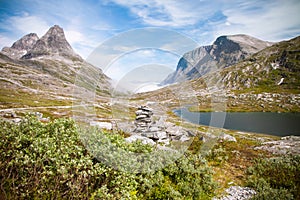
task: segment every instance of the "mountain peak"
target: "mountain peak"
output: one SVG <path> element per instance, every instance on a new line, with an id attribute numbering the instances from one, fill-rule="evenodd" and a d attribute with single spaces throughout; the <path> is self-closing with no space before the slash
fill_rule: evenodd
<path id="1" fill-rule="evenodd" d="M 236 35 L 226 35 L 218 37 L 212 45 L 199 47 L 189 52 L 185 53 L 178 63 L 176 71 L 168 76 L 161 84 L 169 84 L 182 81 L 198 78 L 210 72 L 218 66 L 218 68 L 225 68 L 235 64 L 241 61 L 255 53 L 273 44 L 269 42 L 263 41 L 253 37 L 247 35 L 241 34 Z"/>
<path id="2" fill-rule="evenodd" d="M 27 53 L 37 41 L 39 38 L 36 33 L 31 33 L 24 36 L 20 39 L 13 43 L 14 44 L 10 47 L 4 47 L 1 52 L 9 57 L 17 59 L 21 57 Z"/>
<path id="3" fill-rule="evenodd" d="M 79 55 L 75 53 L 71 46 L 66 39 L 63 29 L 57 25 L 53 25 L 47 32 L 43 37 L 39 38 L 36 33 L 31 33 L 24 36 L 13 44 L 11 47 L 4 47 L 1 52 L 11 58 L 16 59 L 29 59 L 44 56 L 58 56 L 70 59 L 81 60 L 83 59 Z"/>
<path id="4" fill-rule="evenodd" d="M 36 33 L 30 33 L 24 36 L 20 39 L 14 43 L 13 44 L 11 48 L 19 50 L 29 50 L 32 46 L 33 45 L 34 45 L 39 38 Z"/>
<path id="5" fill-rule="evenodd" d="M 65 40 L 64 43 L 66 40 L 65 36 L 64 31 L 60 26 L 56 25 L 53 26 L 47 31 L 47 33 L 40 39 L 44 38 L 48 38 L 46 39 L 53 37 L 55 37 L 55 39 L 64 40 Z"/>
<path id="6" fill-rule="evenodd" d="M 71 46 L 66 39 L 65 36 L 63 29 L 59 26 L 58 25 L 54 25 L 54 26 L 50 28 L 44 36 L 36 42 L 29 52 L 21 58 L 28 59 L 43 56 L 49 56 L 57 55 L 70 58 L 76 58 L 82 60 L 82 58 L 74 52 Z"/>

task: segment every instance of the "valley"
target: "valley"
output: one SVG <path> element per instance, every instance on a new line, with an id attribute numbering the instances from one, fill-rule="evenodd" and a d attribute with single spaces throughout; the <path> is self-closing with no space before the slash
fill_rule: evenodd
<path id="1" fill-rule="evenodd" d="M 188 112 L 249 112 L 300 113 L 300 107 L 300 37 L 276 43 L 267 42 L 245 35 L 221 36 L 211 45 L 200 47 L 185 54 L 178 62 L 176 71 L 168 76 L 161 84 L 166 86 L 155 91 L 126 95 L 121 93 L 113 94 L 110 78 L 105 75 L 100 68 L 88 63 L 75 53 L 66 39 L 62 28 L 55 25 L 41 38 L 32 33 L 25 36 L 9 47 L 5 47 L 0 53 L 0 112 L 2 128 L 1 133 L 1 156 L 0 168 L 2 185 L 1 193 L 13 198 L 25 194 L 26 197 L 48 197 L 43 187 L 49 186 L 52 190 L 51 197 L 64 198 L 64 194 L 76 196 L 75 191 L 79 190 L 78 198 L 88 199 L 94 196 L 99 198 L 116 199 L 123 197 L 130 199 L 164 199 L 176 196 L 180 199 L 222 199 L 227 190 L 241 189 L 233 195 L 244 194 L 250 198 L 255 194 L 264 195 L 276 192 L 281 195 L 292 195 L 295 199 L 299 198 L 297 177 L 291 178 L 299 172 L 300 137 L 283 134 L 285 137 L 215 127 L 191 123 L 174 114 L 174 110 L 189 106 Z M 261 165 L 273 172 L 280 166 L 285 179 L 292 179 L 291 185 L 284 185 L 279 177 L 274 176 L 275 184 L 265 176 L 262 182 Z M 25 183 L 18 171 L 18 167 L 24 169 L 24 176 L 28 175 L 29 184 Z M 136 131 L 141 120 L 147 120 L 142 132 Z M 10 176 L 4 176 L 9 169 L 17 178 L 12 181 Z M 21 189 L 14 188 L 15 181 L 20 185 Z M 266 188 L 259 188 L 260 184 L 265 184 Z M 296 168 L 290 168 L 295 162 Z M 13 190 L 17 196 L 10 194 Z M 15 156 L 20 160 L 14 161 Z M 139 139 L 132 141 L 134 137 Z"/>

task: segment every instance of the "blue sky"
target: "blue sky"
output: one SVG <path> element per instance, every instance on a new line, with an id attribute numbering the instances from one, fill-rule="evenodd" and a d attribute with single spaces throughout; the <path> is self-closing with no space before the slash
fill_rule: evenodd
<path id="1" fill-rule="evenodd" d="M 121 33 L 136 29 L 151 28 L 159 28 L 174 31 L 196 42 L 198 46 L 211 44 L 218 36 L 223 35 L 244 33 L 264 40 L 273 41 L 278 41 L 288 39 L 300 35 L 300 0 L 294 0 L 192 0 L 84 0 L 80 1 L 72 0 L 0 0 L 0 48 L 7 46 L 11 46 L 13 42 L 28 33 L 33 32 L 37 33 L 40 37 L 52 26 L 56 24 L 60 26 L 64 29 L 67 39 L 76 52 L 86 59 L 94 49 L 100 45 Z M 174 69 L 178 60 L 178 55 L 173 58 L 170 57 L 169 63 L 170 67 Z M 155 38 L 159 42 L 160 38 L 159 36 Z"/>
<path id="2" fill-rule="evenodd" d="M 57 24 L 64 28 L 68 40 L 76 51 L 83 57 L 87 57 L 92 50 L 104 41 L 117 34 L 126 31 L 137 28 L 150 27 L 155 27 L 164 28 L 180 32 L 196 41 L 201 45 L 211 44 L 217 36 L 229 34 L 245 33 L 261 39 L 272 41 L 277 41 L 294 37 L 300 34 L 300 0 L 253 0 L 249 1 L 239 0 L 232 1 L 228 0 L 143 0 L 86 0 L 82 1 L 70 0 L 51 0 L 47 1 L 39 0 L 0 0 L 0 47 L 6 46 L 10 46 L 13 42 L 29 32 L 36 32 L 40 37 L 47 31 L 50 26 Z"/>

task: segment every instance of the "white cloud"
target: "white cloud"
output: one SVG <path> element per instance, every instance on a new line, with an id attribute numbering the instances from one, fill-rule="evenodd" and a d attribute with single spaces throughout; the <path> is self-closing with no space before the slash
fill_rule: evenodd
<path id="1" fill-rule="evenodd" d="M 153 26 L 164 26 L 177 27 L 184 26 L 193 25 L 198 22 L 206 19 L 213 15 L 216 10 L 219 1 L 207 1 L 203 2 L 199 1 L 191 1 L 179 0 L 175 1 L 171 0 L 163 0 L 165 1 L 157 0 L 144 1 L 134 0 L 129 1 L 125 0 L 112 0 L 118 4 L 129 8 L 131 12 L 135 14 L 141 18 L 146 24 Z"/>
<path id="2" fill-rule="evenodd" d="M 289 38 L 296 35 L 300 33 L 300 16 L 299 12 L 300 8 L 300 2 L 287 0 L 288 1 L 275 1 L 264 3 L 261 1 L 256 2 L 254 1 L 243 2 L 236 3 L 233 7 L 229 6 L 223 9 L 223 14 L 227 17 L 227 21 L 223 23 L 216 24 L 214 33 L 216 37 L 220 35 L 243 33 L 251 35 L 267 40 L 273 40 L 277 41 Z"/>
<path id="3" fill-rule="evenodd" d="M 121 79 L 126 76 L 134 70 L 135 70 L 142 67 L 144 71 L 148 68 L 147 67 L 143 67 L 147 64 L 153 64 L 166 66 L 170 66 L 170 68 L 174 68 L 175 69 L 177 62 L 179 59 L 179 57 L 174 55 L 169 52 L 165 52 L 155 49 L 140 49 L 140 50 L 129 52 L 119 57 L 105 69 L 104 68 L 104 73 L 111 78 L 119 81 Z M 156 78 L 160 76 L 156 74 Z M 133 79 L 134 75 L 130 78 Z M 153 69 L 151 73 L 154 71 Z"/>
<path id="4" fill-rule="evenodd" d="M 82 34 L 79 30 L 69 29 L 64 30 L 67 41 L 71 44 L 71 46 L 74 48 L 75 52 L 79 53 L 82 57 L 86 58 L 92 51 L 96 46 L 97 45 L 93 39 L 91 39 L 83 33 Z"/>
<path id="5" fill-rule="evenodd" d="M 122 90 L 134 92 L 142 92 L 158 89 L 158 84 L 162 82 L 170 73 L 174 71 L 170 65 L 162 64 L 163 63 L 157 64 L 152 63 L 150 64 L 143 65 L 143 64 L 132 66 L 126 66 L 129 67 L 125 69 L 120 66 L 115 66 L 113 67 L 117 69 L 111 69 L 117 72 L 121 72 L 123 74 L 117 79 L 115 79 L 116 83 L 115 88 L 118 91 L 122 91 Z M 112 75 L 115 77 L 116 73 Z"/>
<path id="6" fill-rule="evenodd" d="M 283 1 L 277 0 L 259 1 L 261 0 L 245 1 L 244 0 L 230 1 L 221 0 L 215 1 L 188 1 L 180 0 L 176 1 L 170 0 L 153 0 L 145 1 L 133 0 L 129 1 L 125 0 L 110 0 L 129 9 L 134 14 L 140 18 L 146 25 L 164 27 L 170 27 L 178 29 L 190 35 L 198 41 L 211 41 L 220 35 L 244 33 L 258 37 L 267 40 L 279 40 L 286 39 L 297 36 L 300 32 L 300 0 L 289 0 Z M 204 38 L 208 36 L 209 39 Z"/>
<path id="7" fill-rule="evenodd" d="M 86 42 L 86 40 L 83 34 L 77 31 L 71 30 L 66 30 L 65 33 L 66 38 L 70 44 L 71 43 Z"/>
<path id="8" fill-rule="evenodd" d="M 0 47 L 9 47 L 14 43 L 12 42 L 16 42 L 15 41 L 5 36 L 1 35 L 0 36 Z"/>
<path id="9" fill-rule="evenodd" d="M 163 87 L 164 86 L 159 86 L 159 83 L 146 83 L 148 84 L 144 84 L 138 87 L 134 92 L 135 93 L 140 93 L 147 92 L 155 90 L 157 90 Z"/>
<path id="10" fill-rule="evenodd" d="M 10 24 L 9 30 L 10 29 L 20 31 L 24 34 L 33 33 L 37 33 L 39 37 L 40 37 L 46 33 L 50 26 L 46 21 L 39 17 L 35 16 L 31 16 L 27 13 L 26 13 L 22 16 L 13 16 L 8 19 L 8 24 Z"/>

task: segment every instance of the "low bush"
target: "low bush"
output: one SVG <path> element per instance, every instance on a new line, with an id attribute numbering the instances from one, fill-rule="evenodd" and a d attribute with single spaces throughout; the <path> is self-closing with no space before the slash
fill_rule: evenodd
<path id="1" fill-rule="evenodd" d="M 216 185 L 212 179 L 212 172 L 204 159 L 199 156 L 187 153 L 175 161 L 171 159 L 172 152 L 165 151 L 157 151 L 152 147 L 138 142 L 130 144 L 125 142 L 122 136 L 93 128 L 79 129 L 72 119 L 58 119 L 45 124 L 38 121 L 35 117 L 28 116 L 19 124 L 0 120 L 0 177 L 1 185 L 0 196 L 9 199 L 206 199 L 213 196 Z M 154 165 L 157 170 L 151 170 L 147 173 L 142 173 L 137 170 Z M 149 159 L 148 164 L 142 165 L 140 161 L 154 154 L 161 155 Z M 126 154 L 119 154 L 115 151 L 120 151 Z M 138 163 L 133 167 L 132 162 Z M 162 163 L 156 165 L 153 163 Z"/>
<path id="2" fill-rule="evenodd" d="M 287 156 L 276 158 L 262 159 L 256 160 L 256 164 L 248 169 L 248 186 L 255 188 L 258 193 L 253 199 L 271 199 L 275 200 L 288 199 L 300 199 L 300 155 L 288 155 Z"/>

